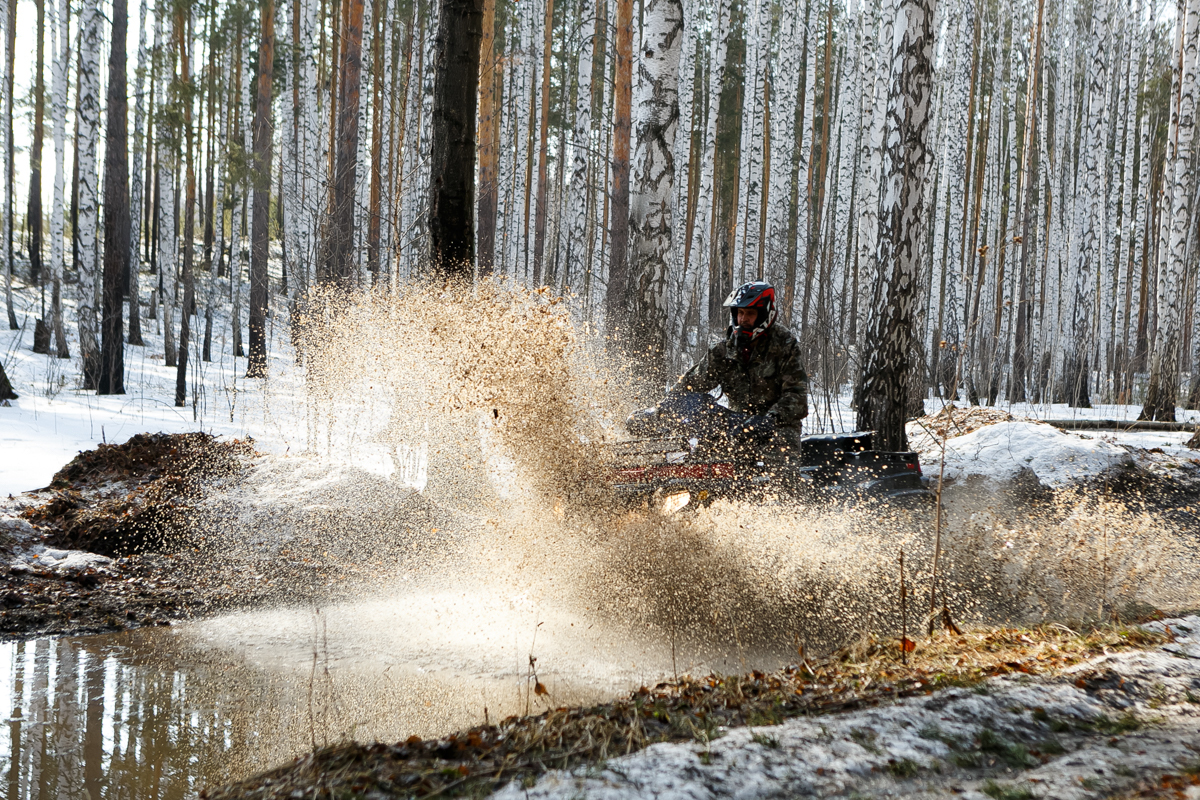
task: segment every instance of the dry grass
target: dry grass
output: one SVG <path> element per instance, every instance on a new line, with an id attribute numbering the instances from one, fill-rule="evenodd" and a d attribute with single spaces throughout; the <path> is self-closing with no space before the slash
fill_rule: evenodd
<path id="1" fill-rule="evenodd" d="M 1105 653 L 1160 644 L 1165 638 L 1136 627 L 1102 626 L 1080 634 L 1058 624 L 1025 629 L 989 628 L 918 642 L 902 666 L 897 640 L 868 638 L 816 664 L 805 661 L 770 674 L 755 672 L 739 676 L 690 677 L 633 692 L 626 698 L 587 708 L 559 708 L 534 716 L 508 718 L 497 725 L 482 726 L 432 741 L 413 737 L 399 744 L 340 744 L 315 751 L 288 765 L 230 786 L 200 793 L 209 800 L 288 798 L 294 796 L 325 798 L 382 795 L 421 798 L 483 794 L 511 781 L 532 779 L 548 770 L 600 762 L 661 742 L 710 741 L 732 726 L 777 724 L 790 717 L 843 711 L 947 687 L 973 685 L 993 676 L 1016 672 L 1031 674 L 1052 673 Z"/>

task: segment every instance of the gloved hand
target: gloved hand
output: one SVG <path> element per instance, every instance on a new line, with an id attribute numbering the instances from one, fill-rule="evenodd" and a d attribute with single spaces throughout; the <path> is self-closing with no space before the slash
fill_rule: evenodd
<path id="1" fill-rule="evenodd" d="M 768 442 L 774 433 L 776 427 L 774 418 L 768 415 L 756 415 L 750 417 L 740 426 L 744 436 L 749 440 L 762 444 Z"/>

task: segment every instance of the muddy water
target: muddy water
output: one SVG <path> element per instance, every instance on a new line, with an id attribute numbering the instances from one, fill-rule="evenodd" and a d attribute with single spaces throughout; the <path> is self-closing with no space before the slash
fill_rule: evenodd
<path id="1" fill-rule="evenodd" d="M 398 741 L 411 735 L 434 736 L 517 713 L 606 698 L 672 673 L 671 649 L 654 637 L 638 645 L 639 630 L 620 630 L 583 617 L 536 606 L 524 596 L 494 597 L 442 588 L 324 609 L 306 608 L 246 613 L 177 626 L 111 635 L 0 643 L 0 775 L 6 798 L 193 798 L 205 786 L 235 780 L 283 763 L 315 746 L 344 739 Z M 676 652 L 676 669 L 733 668 L 735 664 L 697 663 Z M 532 694 L 531 654 L 536 676 L 550 690 L 549 698 Z"/>

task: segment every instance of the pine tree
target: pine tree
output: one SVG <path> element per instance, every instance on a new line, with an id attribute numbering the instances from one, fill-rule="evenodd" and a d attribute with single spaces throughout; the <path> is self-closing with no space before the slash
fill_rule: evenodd
<path id="1" fill-rule="evenodd" d="M 274 0 L 262 0 L 260 7 L 260 40 L 253 136 L 252 199 L 249 318 L 249 357 L 247 378 L 267 377 L 266 324 L 268 297 L 268 280 L 270 185 L 272 154 L 272 78 L 274 66 L 274 35 L 275 9 Z"/>
<path id="2" fill-rule="evenodd" d="M 614 95 L 610 225 L 611 229 L 610 264 L 605 303 L 610 332 L 625 328 L 628 320 L 626 310 L 629 297 L 629 272 L 628 265 L 629 223 L 631 107 L 632 86 L 633 0 L 614 0 L 616 11 L 616 59 Z"/>
<path id="3" fill-rule="evenodd" d="M 98 387 L 98 394 L 124 394 L 123 285 L 129 269 L 130 245 L 130 211 L 128 187 L 126 44 L 128 17 L 126 0 L 113 0 L 112 5 L 105 153 L 102 349 Z"/>
<path id="4" fill-rule="evenodd" d="M 13 222 L 14 164 L 14 117 L 13 113 L 16 21 L 17 0 L 8 0 L 6 7 L 5 24 L 5 71 L 3 93 L 5 136 L 5 148 L 4 152 L 6 183 L 3 215 L 5 250 L 5 286 L 8 323 L 11 330 L 19 330 L 12 293 L 12 282 L 14 271 L 14 226 Z"/>

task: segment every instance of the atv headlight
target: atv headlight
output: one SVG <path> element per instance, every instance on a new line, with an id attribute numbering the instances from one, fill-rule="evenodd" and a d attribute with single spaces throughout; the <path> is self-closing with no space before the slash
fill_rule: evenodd
<path id="1" fill-rule="evenodd" d="M 662 501 L 660 508 L 661 513 L 668 515 L 676 513 L 686 507 L 691 502 L 691 495 L 689 491 L 684 490 L 666 496 Z"/>

